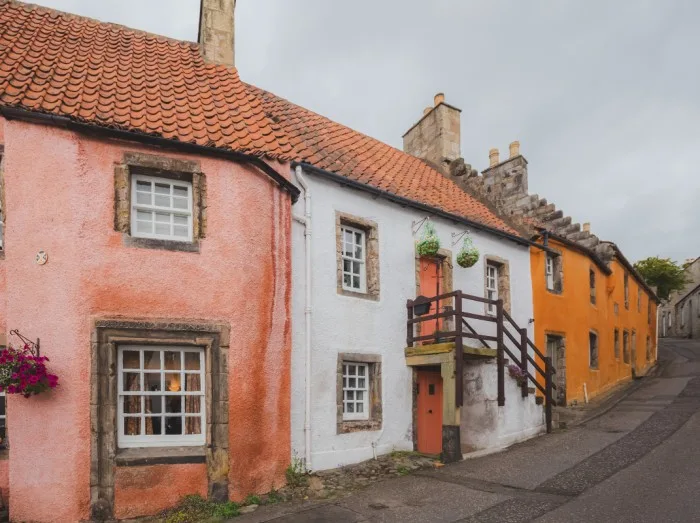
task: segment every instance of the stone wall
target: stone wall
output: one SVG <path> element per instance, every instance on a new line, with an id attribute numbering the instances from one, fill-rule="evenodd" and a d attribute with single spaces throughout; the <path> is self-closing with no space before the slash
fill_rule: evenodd
<path id="1" fill-rule="evenodd" d="M 235 38 L 234 15 L 236 0 L 202 0 L 201 5 L 199 41 L 201 48 L 202 54 L 206 60 L 219 64 L 230 66 L 234 66 L 235 62 Z"/>

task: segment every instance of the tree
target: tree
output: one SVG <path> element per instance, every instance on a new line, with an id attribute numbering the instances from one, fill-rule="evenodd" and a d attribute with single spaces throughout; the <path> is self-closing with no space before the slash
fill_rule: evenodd
<path id="1" fill-rule="evenodd" d="M 648 284 L 657 288 L 657 293 L 660 298 L 666 300 L 672 292 L 682 290 L 689 281 L 687 275 L 679 264 L 673 261 L 669 258 L 650 257 L 634 264 L 635 269 L 639 272 Z"/>

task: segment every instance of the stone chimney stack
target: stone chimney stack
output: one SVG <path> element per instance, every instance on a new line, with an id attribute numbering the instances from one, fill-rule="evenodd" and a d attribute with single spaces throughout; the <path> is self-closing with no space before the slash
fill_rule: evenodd
<path id="1" fill-rule="evenodd" d="M 582 228 L 583 232 L 588 232 L 589 234 L 591 230 L 591 226 L 590 222 L 587 222 L 583 224 Z"/>
<path id="2" fill-rule="evenodd" d="M 232 67 L 235 65 L 235 31 L 234 16 L 236 0 L 201 0 L 200 15 L 199 42 L 203 56 L 207 61 Z"/>
<path id="3" fill-rule="evenodd" d="M 450 164 L 461 157 L 460 136 L 460 116 L 461 110 L 447 104 L 443 93 L 437 93 L 434 98 L 434 105 L 426 109 L 421 119 L 403 135 L 403 147 L 405 152 L 428 162 L 447 176 L 450 170 Z"/>

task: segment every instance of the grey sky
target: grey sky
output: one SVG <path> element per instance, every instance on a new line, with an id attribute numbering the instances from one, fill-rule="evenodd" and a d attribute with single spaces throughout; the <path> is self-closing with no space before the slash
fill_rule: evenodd
<path id="1" fill-rule="evenodd" d="M 697 52 L 700 47 L 700 2 L 689 0 L 530 0 L 435 0 L 428 2 L 420 0 L 237 0 L 237 65 L 243 79 L 400 148 L 402 134 L 417 120 L 436 92 L 445 91 L 447 102 L 462 109 L 462 155 L 480 171 L 488 165 L 488 149 L 497 146 L 505 157 L 509 141 L 518 139 L 529 164 L 530 188 L 580 222 L 591 221 L 594 234 L 617 243 L 632 261 L 655 254 L 681 260 L 700 255 L 700 173 L 694 168 L 700 149 L 700 71 Z M 38 0 L 39 4 L 182 39 L 196 40 L 199 0 Z"/>

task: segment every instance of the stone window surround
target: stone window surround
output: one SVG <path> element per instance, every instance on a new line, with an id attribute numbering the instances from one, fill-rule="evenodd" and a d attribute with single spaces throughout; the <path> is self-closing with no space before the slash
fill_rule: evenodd
<path id="1" fill-rule="evenodd" d="M 382 394 L 382 356 L 377 354 L 353 353 L 338 353 L 337 368 L 337 398 L 336 402 L 337 410 L 337 434 L 344 434 L 365 431 L 374 431 L 381 430 L 383 421 Z M 343 363 L 354 363 L 368 363 L 369 407 L 369 420 L 343 420 Z"/>
<path id="2" fill-rule="evenodd" d="M 128 151 L 123 155 L 123 163 L 115 165 L 115 189 L 114 230 L 123 233 L 123 244 L 126 246 L 188 252 L 200 252 L 200 240 L 206 238 L 207 212 L 206 176 L 201 172 L 200 162 Z M 139 174 L 192 183 L 192 241 L 182 241 L 131 237 L 131 174 Z"/>
<path id="3" fill-rule="evenodd" d="M 336 247 L 337 269 L 337 293 L 344 296 L 354 297 L 376 301 L 380 300 L 380 276 L 379 251 L 378 224 L 374 221 L 358 217 L 344 212 L 336 211 L 335 219 L 336 225 Z M 342 238 L 341 229 L 343 225 L 356 228 L 365 231 L 366 244 L 365 249 L 366 292 L 351 291 L 343 288 L 343 281 Z"/>
<path id="4" fill-rule="evenodd" d="M 486 296 L 486 289 L 487 267 L 490 263 L 498 268 L 498 298 L 503 300 L 503 307 L 506 312 L 511 313 L 511 288 L 509 263 L 507 260 L 494 255 L 484 255 L 484 296 Z M 484 304 L 484 309 L 487 315 L 488 313 L 488 304 Z"/>
<path id="5" fill-rule="evenodd" d="M 91 466 L 90 485 L 92 518 L 98 520 L 108 519 L 113 516 L 114 500 L 114 482 L 116 467 L 187 463 L 207 463 L 209 498 L 219 501 L 228 500 L 229 441 L 228 436 L 229 411 L 228 402 L 228 350 L 231 330 L 226 324 L 212 322 L 117 319 L 98 319 L 94 322 L 91 346 L 91 400 L 90 409 L 91 431 Z M 117 448 L 117 349 L 119 345 L 176 345 L 201 347 L 205 349 L 206 378 L 206 445 L 199 447 L 162 447 L 121 449 Z"/>
<path id="6" fill-rule="evenodd" d="M 560 295 L 563 294 L 563 257 L 561 253 L 557 254 L 549 253 L 545 253 L 545 287 L 550 294 Z M 546 264 L 549 257 L 553 258 L 553 272 L 554 288 L 550 290 L 547 283 L 547 271 Z"/>

